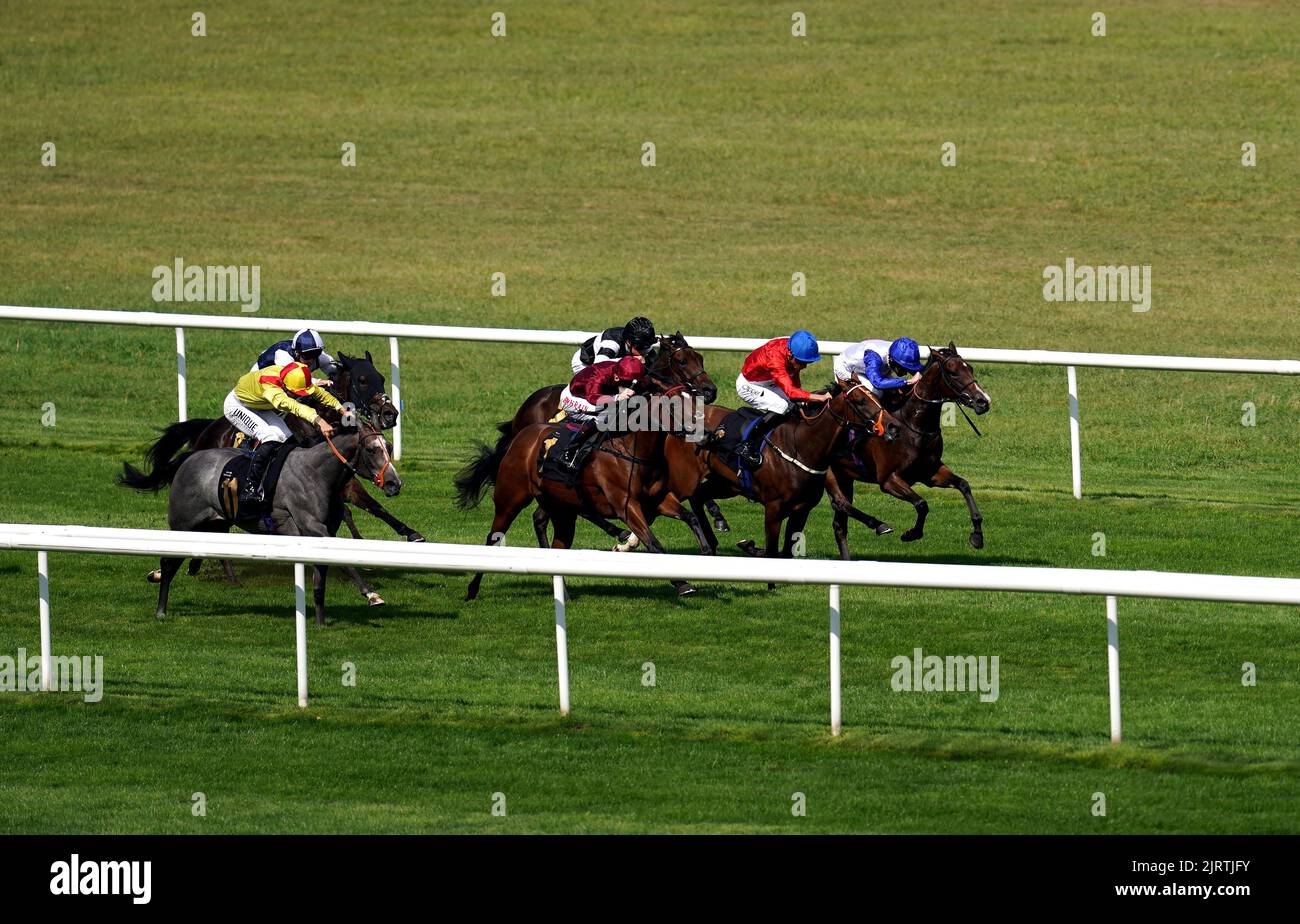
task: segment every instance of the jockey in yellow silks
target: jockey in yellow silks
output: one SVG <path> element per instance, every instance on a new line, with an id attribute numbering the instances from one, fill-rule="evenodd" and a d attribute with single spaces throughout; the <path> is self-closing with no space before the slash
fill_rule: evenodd
<path id="1" fill-rule="evenodd" d="M 243 502 L 262 499 L 261 482 L 267 466 L 278 445 L 292 436 L 282 414 L 288 413 L 299 417 L 314 425 L 327 437 L 333 434 L 334 428 L 311 407 L 300 402 L 295 398 L 311 398 L 330 408 L 341 410 L 341 404 L 335 397 L 313 381 L 307 367 L 302 363 L 290 362 L 252 370 L 242 376 L 227 396 L 224 403 L 224 416 L 241 431 L 259 442 L 254 452 L 240 497 Z"/>

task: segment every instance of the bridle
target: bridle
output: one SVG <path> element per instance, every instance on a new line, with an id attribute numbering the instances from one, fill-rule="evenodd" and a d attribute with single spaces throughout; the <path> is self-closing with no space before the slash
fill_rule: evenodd
<path id="1" fill-rule="evenodd" d="M 371 432 L 359 434 L 351 460 L 345 458 L 338 450 L 329 436 L 323 437 L 333 453 L 353 475 L 358 473 L 356 463 L 359 459 L 362 449 L 372 440 L 377 438 L 379 442 L 379 448 L 383 455 L 384 463 L 378 470 L 371 480 L 378 487 L 383 488 L 386 480 L 385 474 L 388 469 L 392 468 L 396 476 L 396 471 L 388 451 L 386 442 L 378 429 L 374 429 L 372 424 Z"/>
<path id="2" fill-rule="evenodd" d="M 703 367 L 696 373 L 688 377 L 683 376 L 685 362 L 680 355 L 690 347 L 685 343 L 673 347 L 671 338 L 664 337 L 660 340 L 661 349 L 658 355 L 667 357 L 667 363 L 669 367 L 669 375 L 662 375 L 654 371 L 647 364 L 646 375 L 662 386 L 680 386 L 688 388 L 694 393 L 699 393 L 698 383 L 699 379 L 707 376 L 707 371 Z M 661 347 L 666 342 L 671 349 L 665 351 Z M 656 359 L 657 364 L 663 360 Z"/>
<path id="3" fill-rule="evenodd" d="M 921 396 L 918 392 L 921 380 L 914 384 L 910 391 L 910 397 L 927 404 L 941 404 L 951 401 L 956 404 L 965 419 L 977 436 L 983 436 L 977 427 L 966 413 L 965 406 L 974 407 L 973 398 L 969 395 L 970 389 L 978 385 L 973 375 L 967 384 L 963 386 L 947 368 L 947 362 L 956 356 L 943 357 L 936 349 L 932 349 L 926 366 L 938 364 L 942 384 L 947 388 L 952 397 L 941 396 L 932 398 Z M 900 420 L 904 425 L 918 433 L 925 433 L 928 431 L 920 431 Z"/>

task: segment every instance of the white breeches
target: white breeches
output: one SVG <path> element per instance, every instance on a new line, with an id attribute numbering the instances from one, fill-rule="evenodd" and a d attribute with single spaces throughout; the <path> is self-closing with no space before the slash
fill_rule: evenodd
<path id="1" fill-rule="evenodd" d="M 750 382 L 741 374 L 736 381 L 737 396 L 748 405 L 765 412 L 786 413 L 791 407 L 791 401 L 780 387 L 771 382 Z"/>
<path id="2" fill-rule="evenodd" d="M 250 409 L 243 404 L 232 390 L 227 396 L 224 403 L 224 416 L 242 432 L 261 442 L 284 442 L 292 435 L 288 426 L 280 414 L 274 411 L 263 411 Z"/>
<path id="3" fill-rule="evenodd" d="M 582 422 L 594 419 L 600 411 L 600 407 L 591 404 L 585 400 L 572 394 L 568 386 L 564 386 L 560 400 L 560 406 L 569 418 Z"/>
<path id="4" fill-rule="evenodd" d="M 842 354 L 835 356 L 833 363 L 833 370 L 837 379 L 843 381 L 859 381 L 872 393 L 879 396 L 880 392 L 868 379 L 865 374 L 865 370 L 852 368 L 845 362 Z"/>

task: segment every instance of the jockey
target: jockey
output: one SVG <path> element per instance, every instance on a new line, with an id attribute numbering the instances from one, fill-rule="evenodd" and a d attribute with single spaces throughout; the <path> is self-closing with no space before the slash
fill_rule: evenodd
<path id="1" fill-rule="evenodd" d="M 337 370 L 337 362 L 328 354 L 323 351 L 323 339 L 319 333 L 313 329 L 302 329 L 295 334 L 293 338 L 278 341 L 270 346 L 261 353 L 252 369 L 262 369 L 273 365 L 282 366 L 295 362 L 306 365 L 309 370 L 319 370 L 332 379 Z"/>
<path id="2" fill-rule="evenodd" d="M 915 340 L 904 337 L 893 341 L 870 339 L 851 345 L 833 361 L 836 378 L 845 381 L 861 381 L 878 397 L 883 391 L 902 388 L 916 383 L 923 365 L 920 360 L 920 350 Z"/>
<path id="3" fill-rule="evenodd" d="M 801 387 L 800 371 L 821 358 L 816 338 L 806 330 L 798 330 L 787 338 L 777 338 L 769 341 L 748 356 L 736 381 L 737 396 L 751 406 L 765 412 L 748 436 L 735 450 L 736 455 L 752 467 L 757 467 L 761 461 L 760 449 L 764 436 L 792 409 L 792 400 L 829 401 L 831 395 L 810 393 Z"/>
<path id="4" fill-rule="evenodd" d="M 581 427 L 570 440 L 567 449 L 559 461 L 571 470 L 576 467 L 580 449 L 597 427 L 596 418 L 603 406 L 632 396 L 638 379 L 644 372 L 644 363 L 639 356 L 626 356 L 616 361 L 595 363 L 579 371 L 561 393 L 561 406 L 566 415 L 581 423 Z"/>
<path id="5" fill-rule="evenodd" d="M 611 327 L 585 341 L 572 357 L 572 370 L 575 375 L 591 365 L 619 359 L 628 355 L 646 358 L 656 345 L 656 333 L 653 323 L 644 317 L 635 317 L 622 327 Z"/>
<path id="6" fill-rule="evenodd" d="M 334 433 L 334 428 L 312 408 L 298 401 L 295 397 L 310 397 L 333 409 L 341 409 L 341 403 L 323 388 L 314 383 L 306 366 L 295 361 L 284 365 L 274 365 L 259 369 L 255 368 L 241 377 L 224 401 L 224 416 L 242 432 L 260 442 L 254 451 L 239 500 L 245 502 L 262 499 L 262 481 L 266 468 L 278 445 L 290 437 L 291 433 L 282 415 L 290 413 L 314 424 L 326 438 Z"/>

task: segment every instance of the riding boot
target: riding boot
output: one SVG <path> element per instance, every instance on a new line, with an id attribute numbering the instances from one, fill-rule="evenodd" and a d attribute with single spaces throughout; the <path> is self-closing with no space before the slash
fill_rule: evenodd
<path id="1" fill-rule="evenodd" d="M 563 466 L 570 470 L 576 470 L 582 447 L 596 429 L 596 423 L 593 419 L 583 422 L 581 427 L 570 440 L 568 445 L 560 461 Z"/>
<path id="2" fill-rule="evenodd" d="M 254 449 L 239 497 L 241 503 L 259 501 L 263 500 L 262 482 L 270 461 L 274 456 L 280 445 L 276 442 L 262 442 Z"/>
<path id="3" fill-rule="evenodd" d="M 746 464 L 749 469 L 755 469 L 761 465 L 762 460 L 761 449 L 764 438 L 771 429 L 784 418 L 785 414 L 776 412 L 767 412 L 754 426 L 750 432 L 748 437 L 737 445 L 735 452 L 736 456 Z"/>

